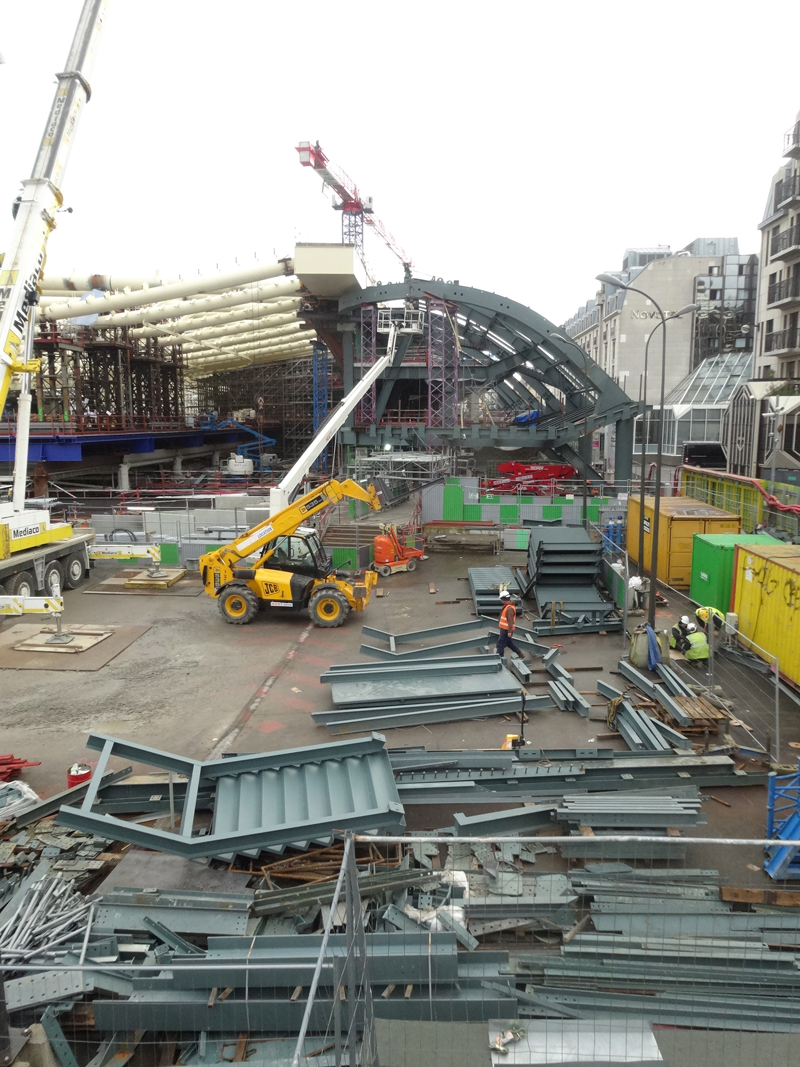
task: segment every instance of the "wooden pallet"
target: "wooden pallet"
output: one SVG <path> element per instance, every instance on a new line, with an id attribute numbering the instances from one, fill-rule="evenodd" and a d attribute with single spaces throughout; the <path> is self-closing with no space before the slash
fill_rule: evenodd
<path id="1" fill-rule="evenodd" d="M 727 724 L 729 716 L 703 697 L 673 696 L 673 701 L 693 720 L 691 725 L 680 725 L 662 708 L 656 709 L 656 714 L 660 719 L 687 735 L 703 734 L 706 730 L 711 733 L 716 734 L 720 725 Z"/>

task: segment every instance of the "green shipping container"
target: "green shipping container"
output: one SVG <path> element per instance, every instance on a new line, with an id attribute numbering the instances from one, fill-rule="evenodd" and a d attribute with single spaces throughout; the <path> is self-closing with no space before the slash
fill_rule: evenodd
<path id="1" fill-rule="evenodd" d="M 736 544 L 782 544 L 775 538 L 766 534 L 694 534 L 693 539 L 689 597 L 701 606 L 712 606 L 725 613 L 729 612 L 732 587 L 735 550 Z"/>

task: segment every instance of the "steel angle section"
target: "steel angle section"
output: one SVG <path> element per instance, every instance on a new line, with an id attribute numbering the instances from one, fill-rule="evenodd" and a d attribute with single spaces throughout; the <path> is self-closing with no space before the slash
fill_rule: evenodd
<path id="1" fill-rule="evenodd" d="M 327 725 L 344 719 L 351 720 L 362 720 L 366 722 L 374 717 L 412 712 L 416 714 L 437 710 L 450 705 L 441 699 L 428 702 L 408 704 L 367 705 L 342 709 L 329 709 L 312 713 L 312 719 L 319 725 Z M 469 708 L 479 705 L 484 708 L 487 704 L 485 698 L 477 697 L 455 702 L 458 707 Z M 497 704 L 515 703 L 521 705 L 521 696 L 516 695 L 497 698 Z"/>
<path id="2" fill-rule="evenodd" d="M 314 820 L 301 820 L 288 825 L 276 827 L 258 827 L 248 831 L 214 834 L 203 837 L 183 837 L 175 833 L 129 823 L 111 816 L 103 816 L 71 808 L 61 808 L 59 822 L 72 828 L 85 830 L 113 840 L 117 840 L 190 858 L 212 856 L 254 848 L 265 848 L 307 839 L 312 840 L 346 829 L 369 831 L 379 827 L 401 829 L 405 823 L 402 806 L 399 802 L 391 801 L 381 808 L 355 813 L 335 813 L 326 818 Z M 176 912 L 170 912 L 165 917 L 169 923 Z"/>
<path id="3" fill-rule="evenodd" d="M 6 1007 L 9 1013 L 49 1003 L 72 1000 L 92 991 L 95 987 L 93 976 L 89 971 L 63 971 L 59 970 L 27 975 L 5 981 Z"/>
<path id="4" fill-rule="evenodd" d="M 352 664 L 335 664 L 330 666 L 327 673 L 331 675 L 343 675 L 352 674 L 357 675 L 363 673 L 376 676 L 389 675 L 398 671 L 414 670 L 414 665 L 387 661 L 382 663 L 361 662 Z M 447 666 L 452 669 L 456 665 L 485 665 L 487 661 L 483 654 L 461 656 L 447 661 Z M 499 656 L 494 662 L 499 662 Z"/>
<path id="5" fill-rule="evenodd" d="M 494 621 L 487 619 L 477 619 L 468 621 L 398 634 L 393 634 L 367 626 L 362 627 L 362 634 L 376 640 L 382 640 L 389 644 L 392 639 L 396 644 L 426 641 L 428 639 L 464 632 L 474 629 L 485 629 L 487 625 L 492 625 Z"/>
<path id="6" fill-rule="evenodd" d="M 487 634 L 481 633 L 469 638 L 447 644 L 433 646 L 402 652 L 393 652 L 389 650 L 380 649 L 373 646 L 362 644 L 359 650 L 361 654 L 392 662 L 404 662 L 435 658 L 441 656 L 446 656 L 486 644 Z"/>
<path id="7" fill-rule="evenodd" d="M 495 674 L 501 670 L 502 662 L 498 656 L 481 656 L 469 657 L 469 663 L 457 659 L 433 663 L 423 661 L 397 662 L 373 664 L 360 664 L 350 670 L 331 670 L 320 676 L 320 682 L 324 683 L 341 684 L 355 682 L 368 682 L 375 684 L 382 682 L 394 684 L 407 678 L 428 678 L 457 676 L 468 671 L 471 674 Z"/>
<path id="8" fill-rule="evenodd" d="M 664 740 L 673 745 L 677 750 L 692 751 L 691 741 L 678 731 L 658 720 L 654 719 L 650 721 L 654 730 L 660 734 Z"/>
<path id="9" fill-rule="evenodd" d="M 560 684 L 563 691 L 571 702 L 572 706 L 571 710 L 575 711 L 584 718 L 588 718 L 591 708 L 591 706 L 575 688 L 567 680 L 562 680 Z"/>
<path id="10" fill-rule="evenodd" d="M 443 928 L 453 933 L 459 942 L 463 945 L 470 951 L 474 951 L 479 945 L 478 940 L 459 922 L 448 912 L 446 907 L 442 907 L 436 913 L 436 918 Z"/>
<path id="11" fill-rule="evenodd" d="M 696 695 L 692 689 L 684 682 L 673 668 L 667 664 L 661 663 L 656 666 L 656 671 L 665 683 L 673 695 L 692 697 Z"/>
<path id="12" fill-rule="evenodd" d="M 332 686 L 332 700 L 338 708 L 348 708 L 363 705 L 385 705 L 389 703 L 430 703 L 450 701 L 458 701 L 463 698 L 483 697 L 487 699 L 518 694 L 520 690 L 519 683 L 505 670 L 484 674 L 467 673 L 463 671 L 443 678 L 437 674 L 417 676 L 410 672 L 403 678 L 398 677 L 388 684 L 374 680 L 357 682 L 338 682 Z"/>
<path id="13" fill-rule="evenodd" d="M 366 729 L 376 728 L 384 730 L 400 727 L 494 717 L 501 715 L 514 714 L 522 711 L 522 701 L 521 696 L 505 700 L 497 699 L 482 703 L 465 703 L 457 702 L 418 710 L 416 705 L 410 704 L 403 710 L 386 715 L 381 713 L 379 708 L 372 709 L 374 713 L 365 720 L 361 718 L 348 718 L 349 711 L 345 710 L 339 714 L 346 717 L 328 718 L 325 724 L 332 734 L 350 733 Z"/>
<path id="14" fill-rule="evenodd" d="M 609 699 L 618 699 L 623 697 L 623 692 L 610 685 L 602 679 L 598 679 L 596 683 L 596 689 L 599 694 L 608 698 Z"/>
<path id="15" fill-rule="evenodd" d="M 548 689 L 553 701 L 561 711 L 566 711 L 571 710 L 568 699 L 560 684 L 554 681 L 547 681 Z"/>
<path id="16" fill-rule="evenodd" d="M 553 804 L 528 807 L 501 812 L 493 812 L 468 817 L 462 813 L 454 813 L 454 824 L 452 830 L 454 836 L 480 837 L 492 835 L 503 836 L 553 827 L 554 816 L 557 806 Z"/>
<path id="17" fill-rule="evenodd" d="M 95 1028 L 108 1032 L 118 1031 L 161 1030 L 200 1033 L 249 1033 L 261 1031 L 267 1033 L 298 1032 L 306 1010 L 304 998 L 293 1002 L 288 998 L 260 999 L 253 998 L 217 1000 L 210 1008 L 208 991 L 191 991 L 167 990 L 160 997 L 157 993 L 139 994 L 128 1000 L 97 1000 L 93 1002 Z M 330 997 L 318 997 L 310 1007 L 310 1028 L 322 1033 L 327 1032 L 333 1012 L 333 1003 Z M 364 1002 L 357 1002 L 353 1008 L 353 1026 L 362 1027 L 364 1018 Z"/>
<path id="18" fill-rule="evenodd" d="M 96 932 L 119 931 L 151 934 L 146 918 L 164 925 L 168 923 L 170 930 L 175 933 L 205 934 L 246 933 L 249 911 L 226 911 L 219 909 L 127 904 L 121 902 L 99 903 L 96 912 L 94 928 Z"/>
<path id="19" fill-rule="evenodd" d="M 621 659 L 618 664 L 618 669 L 623 676 L 631 682 L 643 693 L 659 702 L 673 717 L 681 725 L 692 725 L 692 720 L 674 701 L 669 694 L 665 692 L 664 687 L 656 685 L 630 664 L 629 660 Z"/>

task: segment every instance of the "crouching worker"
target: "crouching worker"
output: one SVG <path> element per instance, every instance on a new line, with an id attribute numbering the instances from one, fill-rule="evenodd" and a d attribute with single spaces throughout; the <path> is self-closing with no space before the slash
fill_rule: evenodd
<path id="1" fill-rule="evenodd" d="M 673 648 L 683 653 L 688 645 L 687 637 L 690 631 L 690 625 L 694 629 L 688 616 L 684 614 L 671 629 L 669 642 L 670 648 Z"/>
<path id="2" fill-rule="evenodd" d="M 708 633 L 709 621 L 712 617 L 715 631 L 719 632 L 725 621 L 725 616 L 721 611 L 711 606 L 706 607 L 699 607 L 695 613 L 697 624 L 703 632 Z"/>

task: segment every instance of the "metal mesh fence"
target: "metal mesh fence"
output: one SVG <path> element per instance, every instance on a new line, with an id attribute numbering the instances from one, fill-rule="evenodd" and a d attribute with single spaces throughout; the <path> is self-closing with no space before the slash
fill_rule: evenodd
<path id="1" fill-rule="evenodd" d="M 45 876 L 7 901 L 0 919 L 0 955 L 4 976 L 8 1058 L 67 1067 L 235 1063 L 295 1065 L 527 1064 L 602 1063 L 756 1063 L 769 1066 L 800 1063 L 800 893 L 764 875 L 765 840 L 705 836 L 706 811 L 715 801 L 690 785 L 665 793 L 640 789 L 623 804 L 605 794 L 563 794 L 514 811 L 527 832 L 506 834 L 508 810 L 463 818 L 439 833 L 400 838 L 351 837 L 333 846 L 290 851 L 277 860 L 233 859 L 227 867 L 251 871 L 249 905 L 242 911 L 230 895 L 116 887 L 112 894 L 79 893 L 64 879 Z"/>

